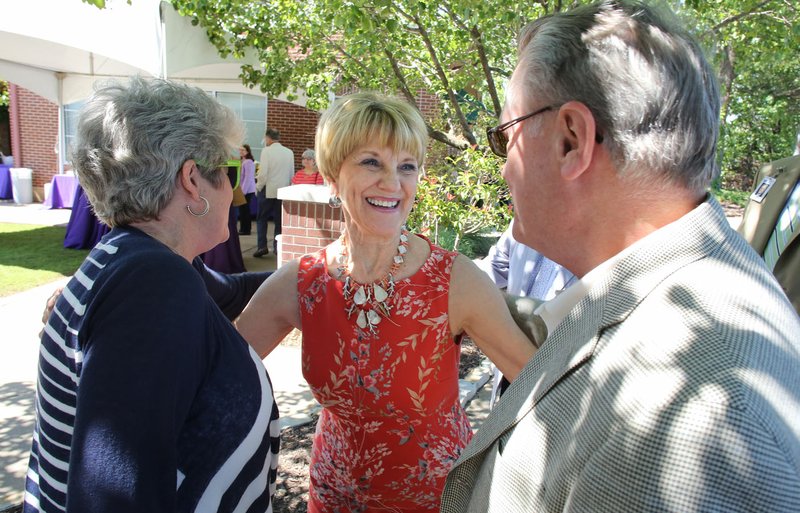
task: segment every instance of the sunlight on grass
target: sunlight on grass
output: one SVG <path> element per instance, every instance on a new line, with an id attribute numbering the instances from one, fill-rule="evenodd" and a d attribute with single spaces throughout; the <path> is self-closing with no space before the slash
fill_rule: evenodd
<path id="1" fill-rule="evenodd" d="M 0 298 L 71 275 L 75 272 L 88 253 L 88 250 L 64 249 L 63 244 L 66 227 L 60 226 L 44 226 L 4 223 L 0 223 Z"/>

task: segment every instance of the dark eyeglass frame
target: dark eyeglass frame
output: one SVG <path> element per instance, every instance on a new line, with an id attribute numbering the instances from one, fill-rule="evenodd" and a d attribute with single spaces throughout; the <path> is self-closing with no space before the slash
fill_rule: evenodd
<path id="1" fill-rule="evenodd" d="M 487 128 L 486 133 L 488 143 L 490 148 L 495 155 L 503 158 L 507 158 L 507 147 L 509 140 L 505 135 L 504 131 L 509 128 L 525 120 L 535 116 L 554 109 L 558 105 L 549 105 L 527 114 L 511 120 L 491 128 Z"/>
<path id="2" fill-rule="evenodd" d="M 486 133 L 488 143 L 490 148 L 494 154 L 502 158 L 507 158 L 507 146 L 509 141 L 504 132 L 507 129 L 529 118 L 560 107 L 557 103 L 553 105 L 549 105 L 533 112 L 511 120 L 491 128 L 487 128 Z M 595 135 L 595 143 L 602 144 L 604 140 L 603 134 L 597 131 Z"/>

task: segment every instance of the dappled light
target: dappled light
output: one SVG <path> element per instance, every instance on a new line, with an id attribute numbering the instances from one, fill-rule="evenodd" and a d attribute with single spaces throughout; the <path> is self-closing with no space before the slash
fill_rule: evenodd
<path id="1" fill-rule="evenodd" d="M 501 401 L 520 402 L 520 415 L 534 415 L 541 424 L 517 423 L 513 437 L 501 436 L 499 457 L 521 462 L 496 466 L 493 480 L 519 483 L 515 488 L 523 496 L 527 491 L 540 494 L 536 502 L 555 509 L 572 504 L 597 504 L 600 511 L 621 496 L 644 502 L 627 504 L 631 511 L 643 509 L 686 511 L 696 505 L 704 490 L 724 488 L 731 491 L 719 509 L 748 509 L 749 501 L 770 502 L 763 492 L 774 488 L 776 474 L 792 475 L 793 469 L 787 452 L 799 404 L 787 386 L 797 386 L 800 356 L 787 334 L 794 312 L 788 304 L 783 316 L 757 310 L 754 305 L 774 303 L 776 287 L 763 287 L 767 274 L 739 278 L 728 286 L 720 286 L 720 276 L 730 276 L 741 266 L 742 247 L 735 247 L 732 254 L 707 257 L 699 270 L 676 265 L 663 282 L 643 282 L 641 276 L 619 277 L 615 282 L 624 285 L 605 294 L 591 293 L 552 334 L 525 372 L 536 377 L 533 393 L 513 385 Z M 529 471 L 531 459 L 536 469 L 547 469 L 541 478 Z M 599 334 L 590 320 L 599 315 Z M 740 312 L 727 317 L 720 312 Z M 670 262 L 672 255 L 661 255 Z"/>
<path id="2" fill-rule="evenodd" d="M 27 469 L 28 459 L 33 430 L 34 416 L 35 387 L 33 383 L 27 382 L 13 382 L 0 385 L 0 448 L 0 470 L 6 477 L 0 481 L 0 508 L 10 505 L 24 488 L 24 480 Z"/>

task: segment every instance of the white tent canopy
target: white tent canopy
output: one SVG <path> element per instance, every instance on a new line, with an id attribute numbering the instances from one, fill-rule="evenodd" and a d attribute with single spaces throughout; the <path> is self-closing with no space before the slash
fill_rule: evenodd
<path id="1" fill-rule="evenodd" d="M 242 63 L 257 64 L 253 59 L 222 58 L 208 40 L 203 29 L 191 25 L 190 19 L 180 16 L 168 2 L 159 0 L 135 0 L 130 5 L 124 0 L 109 0 L 105 9 L 99 9 L 80 0 L 0 0 L 3 6 L 0 23 L 0 77 L 29 89 L 59 105 L 70 103 L 87 97 L 95 80 L 110 77 L 124 77 L 137 74 L 183 80 L 211 90 L 260 94 L 242 85 L 238 77 Z"/>
<path id="2" fill-rule="evenodd" d="M 239 78 L 241 64 L 258 65 L 255 59 L 222 58 L 208 40 L 204 29 L 192 25 L 190 19 L 179 15 L 169 2 L 160 0 L 133 0 L 130 5 L 124 0 L 108 0 L 105 9 L 99 9 L 80 0 L 0 0 L 0 78 L 21 86 L 59 105 L 59 169 L 63 169 L 63 106 L 87 98 L 97 80 L 135 75 L 167 78 L 193 84 L 206 90 L 260 95 L 260 91 L 244 86 Z"/>

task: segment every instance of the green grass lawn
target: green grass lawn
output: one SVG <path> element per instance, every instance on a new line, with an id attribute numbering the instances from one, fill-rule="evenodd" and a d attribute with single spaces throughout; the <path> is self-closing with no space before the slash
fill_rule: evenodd
<path id="1" fill-rule="evenodd" d="M 66 228 L 62 226 L 46 226 L 0 223 L 0 297 L 6 296 L 71 275 L 75 272 L 88 253 L 88 250 L 64 249 L 63 244 Z"/>

